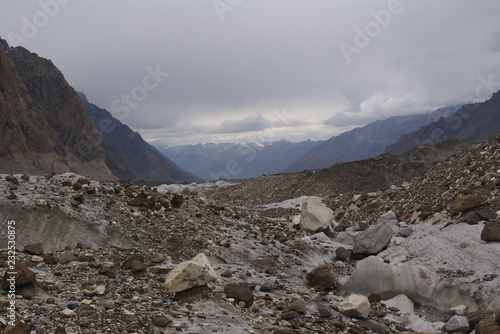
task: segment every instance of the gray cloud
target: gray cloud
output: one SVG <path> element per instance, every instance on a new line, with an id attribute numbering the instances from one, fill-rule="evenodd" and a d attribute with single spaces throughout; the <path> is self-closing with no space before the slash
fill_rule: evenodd
<path id="1" fill-rule="evenodd" d="M 258 131 L 296 140 L 311 138 L 326 139 L 349 126 L 359 126 L 376 119 L 430 110 L 438 107 L 460 103 L 473 96 L 480 78 L 492 75 L 496 82 L 500 81 L 499 25 L 500 2 L 463 0 L 421 1 L 401 0 L 395 12 L 387 0 L 334 1 L 278 0 L 260 0 L 244 1 L 222 15 L 215 9 L 212 1 L 196 0 L 172 1 L 72 0 L 65 5 L 63 0 L 25 0 L 16 2 L 0 1 L 0 36 L 7 38 L 17 35 L 23 38 L 29 24 L 38 24 L 32 37 L 25 38 L 27 48 L 53 61 L 76 89 L 85 92 L 92 102 L 110 111 L 146 138 L 177 144 L 211 140 L 240 141 L 253 140 Z M 275 111 L 287 107 L 288 123 L 280 125 Z M 357 48 L 349 63 L 340 45 L 347 44 Z M 155 82 L 148 68 L 169 74 Z M 43 17 L 44 12 L 48 22 L 34 22 L 33 17 Z M 131 96 L 130 105 L 121 98 Z"/>

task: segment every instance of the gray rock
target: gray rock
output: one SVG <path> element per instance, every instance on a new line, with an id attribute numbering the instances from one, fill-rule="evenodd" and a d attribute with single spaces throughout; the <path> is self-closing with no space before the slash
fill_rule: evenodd
<path id="1" fill-rule="evenodd" d="M 397 237 L 406 237 L 410 236 L 413 232 L 413 230 L 411 228 L 407 227 L 402 229 L 398 232 Z"/>
<path id="2" fill-rule="evenodd" d="M 383 250 L 387 246 L 389 242 L 392 237 L 392 227 L 388 225 L 384 224 L 377 224 L 379 225 L 372 226 L 366 230 L 360 233 L 356 236 L 353 248 L 353 253 L 358 254 L 362 254 L 369 255 L 376 254 Z"/>
<path id="3" fill-rule="evenodd" d="M 397 220 L 397 218 L 394 212 L 390 211 L 387 212 L 381 216 L 379 218 L 377 222 L 378 224 L 382 223 L 384 224 L 394 220 L 398 221 Z"/>
<path id="4" fill-rule="evenodd" d="M 443 326 L 442 330 L 448 333 L 450 332 L 461 331 L 465 331 L 469 329 L 469 322 L 467 317 L 463 316 L 455 315 Z"/>
<path id="5" fill-rule="evenodd" d="M 59 262 L 62 264 L 66 264 L 72 261 L 74 261 L 74 256 L 71 252 L 66 250 L 59 256 Z"/>

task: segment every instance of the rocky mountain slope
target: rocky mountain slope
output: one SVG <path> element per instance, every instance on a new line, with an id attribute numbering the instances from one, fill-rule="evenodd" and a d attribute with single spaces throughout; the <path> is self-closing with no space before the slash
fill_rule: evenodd
<path id="1" fill-rule="evenodd" d="M 422 144 L 432 144 L 451 139 L 460 139 L 472 142 L 480 142 L 497 134 L 500 130 L 500 91 L 493 94 L 491 98 L 485 102 L 465 105 L 463 106 L 451 116 L 441 118 L 435 122 L 421 128 L 417 131 L 405 134 L 395 143 L 387 148 L 386 152 L 393 154 L 400 154 Z"/>
<path id="2" fill-rule="evenodd" d="M 284 172 L 294 172 L 314 169 L 325 168 L 339 162 L 346 162 L 371 158 L 383 153 L 388 146 L 394 143 L 399 139 L 401 135 L 418 129 L 422 126 L 437 120 L 443 116 L 447 116 L 456 111 L 459 107 L 448 107 L 438 109 L 430 113 L 418 115 L 401 116 L 391 117 L 385 120 L 379 120 L 360 128 L 356 128 L 352 130 L 331 138 L 315 147 L 282 170 Z"/>
<path id="3" fill-rule="evenodd" d="M 299 190 L 318 192 L 292 194 L 287 184 L 297 181 L 297 174 L 283 175 L 273 183 L 264 178 L 210 191 L 207 185 L 192 184 L 177 193 L 178 186 L 149 187 L 88 180 L 71 173 L 53 176 L 1 175 L 0 184 L 0 217 L 1 221 L 15 221 L 18 252 L 16 258 L 18 275 L 16 291 L 16 327 L 7 327 L 6 333 L 28 333 L 32 330 L 51 333 L 356 333 L 468 333 L 495 333 L 499 330 L 500 308 L 498 293 L 500 286 L 500 192 L 500 140 L 499 136 L 460 151 L 444 159 L 422 153 L 420 162 L 433 160 L 428 170 L 412 174 L 415 178 L 390 179 L 378 186 L 377 179 L 360 183 L 358 175 L 343 174 L 343 179 L 351 178 L 335 187 L 322 187 L 325 178 L 308 179 L 310 183 Z M 67 233 L 51 236 L 38 233 L 40 228 L 27 214 L 48 217 L 57 210 L 61 221 L 85 217 L 86 226 L 68 225 Z M 4 282 L 0 305 L 9 305 L 8 284 Z M 375 168 L 377 161 L 392 158 L 386 155 L 358 165 Z M 8 252 L 4 249 L 0 254 L 0 265 L 7 271 Z M 327 195 L 326 204 L 316 197 L 300 195 Z M 447 149 L 426 147 L 437 155 Z M 0 316 L 0 326 L 6 327 L 6 313 Z M 456 143 L 442 143 L 450 150 Z M 5 229 L 0 240 L 7 241 Z M 112 231 L 127 231 L 126 236 Z M 331 178 L 336 170 L 329 170 Z"/>
<path id="4" fill-rule="evenodd" d="M 83 93 L 78 93 L 85 109 L 92 119 L 98 132 L 102 137 L 106 151 L 108 164 L 115 176 L 124 179 L 140 179 L 150 181 L 160 181 L 164 182 L 173 181 L 186 181 L 190 182 L 203 180 L 201 178 L 187 172 L 170 160 L 164 156 L 144 140 L 139 133 L 133 131 L 127 126 L 112 116 L 108 111 L 90 103 Z"/>
<path id="5" fill-rule="evenodd" d="M 263 175 L 279 173 L 292 162 L 320 143 L 311 140 L 295 143 L 284 140 L 273 142 L 240 144 L 226 143 L 211 143 L 192 145 L 187 145 L 159 148 L 162 153 L 170 158 L 177 163 L 183 168 L 196 175 L 199 175 L 207 180 L 228 179 L 244 179 L 256 177 Z"/>
<path id="6" fill-rule="evenodd" d="M 41 58 L 21 47 L 5 50 L 4 43 L 0 43 L 0 131 L 2 138 L 0 142 L 0 172 L 20 172 L 43 173 L 74 171 L 98 178 L 111 178 L 111 173 L 107 166 L 105 153 L 91 120 L 85 112 L 76 93 L 66 81 L 60 71 L 48 60 Z"/>

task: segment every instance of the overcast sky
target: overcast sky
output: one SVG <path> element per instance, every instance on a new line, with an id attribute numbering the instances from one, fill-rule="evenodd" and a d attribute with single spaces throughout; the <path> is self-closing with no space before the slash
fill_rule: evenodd
<path id="1" fill-rule="evenodd" d="M 0 5 L 0 36 L 14 46 L 21 45 L 53 61 L 74 88 L 85 93 L 91 102 L 108 110 L 148 140 L 167 145 L 190 144 L 208 141 L 243 142 L 247 141 L 324 139 L 369 122 L 391 116 L 425 112 L 443 106 L 488 99 L 494 90 L 500 90 L 500 1 L 454 0 L 443 1 L 393 0 L 171 0 L 1 0 Z"/>

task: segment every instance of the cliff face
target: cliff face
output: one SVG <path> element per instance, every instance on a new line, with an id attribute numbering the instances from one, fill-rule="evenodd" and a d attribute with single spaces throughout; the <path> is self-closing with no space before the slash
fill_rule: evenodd
<path id="1" fill-rule="evenodd" d="M 166 182 L 175 181 L 201 181 L 202 179 L 194 175 L 187 172 L 159 152 L 151 146 L 142 138 L 140 134 L 134 131 L 117 119 L 112 116 L 110 112 L 95 105 L 90 103 L 83 93 L 79 93 L 80 98 L 86 111 L 89 114 L 103 139 L 104 145 L 106 151 L 108 164 L 114 175 L 123 179 L 141 179 L 150 181 L 162 181 Z"/>
<path id="2" fill-rule="evenodd" d="M 48 60 L 41 58 L 21 47 L 6 50 L 4 43 L 0 43 L 0 137 L 0 173 L 43 173 L 71 171 L 97 178 L 112 178 L 111 172 L 107 166 L 104 147 L 92 121 L 85 111 L 76 92 L 67 82 L 61 72 Z"/>

